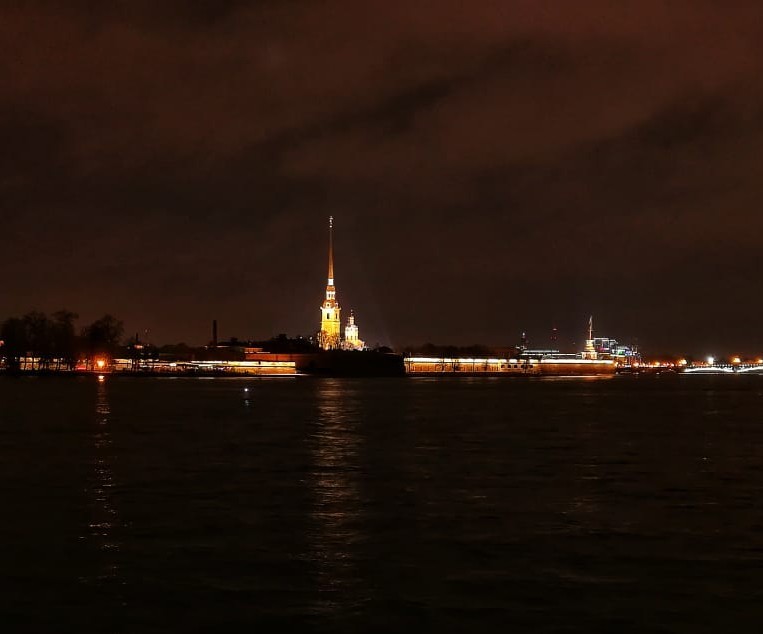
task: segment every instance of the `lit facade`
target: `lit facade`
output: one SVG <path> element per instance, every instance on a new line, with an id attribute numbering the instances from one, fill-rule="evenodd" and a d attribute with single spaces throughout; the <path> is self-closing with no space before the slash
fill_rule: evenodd
<path id="1" fill-rule="evenodd" d="M 329 217 L 329 248 L 328 277 L 325 298 L 320 308 L 321 312 L 321 325 L 319 335 L 319 345 L 325 350 L 338 349 L 341 345 L 341 308 L 336 297 L 336 290 L 334 282 L 333 247 L 333 217 Z"/>
<path id="2" fill-rule="evenodd" d="M 365 343 L 359 337 L 359 329 L 355 322 L 354 314 L 351 310 L 345 330 L 345 338 L 343 346 L 345 349 L 356 350 L 361 350 L 365 347 Z"/>
<path id="3" fill-rule="evenodd" d="M 605 337 L 595 337 L 593 340 L 594 348 L 599 356 L 603 358 L 613 358 L 621 365 L 629 365 L 640 362 L 641 359 L 638 351 L 635 347 L 621 344 L 616 339 Z"/>

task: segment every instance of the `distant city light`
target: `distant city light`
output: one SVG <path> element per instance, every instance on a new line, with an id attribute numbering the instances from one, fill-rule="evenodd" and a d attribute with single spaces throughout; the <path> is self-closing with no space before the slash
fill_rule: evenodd
<path id="1" fill-rule="evenodd" d="M 732 358 L 732 362 L 733 364 L 737 364 L 741 363 L 741 358 L 737 356 L 736 356 Z"/>
<path id="2" fill-rule="evenodd" d="M 713 356 L 709 356 L 708 355 L 707 360 L 708 365 L 714 365 L 715 360 Z"/>
<path id="3" fill-rule="evenodd" d="M 96 367 L 97 365 L 98 369 L 102 369 L 105 367 L 106 363 L 104 359 L 98 359 L 96 362 Z"/>

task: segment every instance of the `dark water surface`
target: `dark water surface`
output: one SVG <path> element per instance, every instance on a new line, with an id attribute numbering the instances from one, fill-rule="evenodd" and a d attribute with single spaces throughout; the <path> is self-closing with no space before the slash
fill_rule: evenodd
<path id="1" fill-rule="evenodd" d="M 105 379 L 0 379 L 0 614 L 3 632 L 112 632 L 369 631 L 692 632 L 759 631 L 763 614 L 763 377 L 681 377 L 578 379 Z"/>

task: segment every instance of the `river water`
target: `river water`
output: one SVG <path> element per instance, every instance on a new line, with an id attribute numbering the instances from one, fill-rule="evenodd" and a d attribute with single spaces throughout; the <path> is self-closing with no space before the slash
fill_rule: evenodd
<path id="1" fill-rule="evenodd" d="M 686 632 L 757 631 L 763 618 L 763 378 L 746 376 L 659 376 L 586 379 L 325 379 L 303 378 L 259 379 L 0 378 L 0 614 L 5 632 L 150 632 L 359 631 Z"/>

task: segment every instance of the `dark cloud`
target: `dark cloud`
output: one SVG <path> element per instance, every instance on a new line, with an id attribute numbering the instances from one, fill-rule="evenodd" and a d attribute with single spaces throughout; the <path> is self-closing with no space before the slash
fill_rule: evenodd
<path id="1" fill-rule="evenodd" d="M 531 1 L 425 2 L 7 2 L 0 11 L 0 219 L 3 225 L 3 287 L 0 314 L 70 306 L 88 318 L 108 309 L 124 317 L 130 329 L 149 329 L 158 340 L 204 341 L 210 319 L 219 318 L 224 335 L 263 337 L 280 331 L 308 333 L 316 327 L 323 283 L 325 216 L 336 215 L 339 300 L 356 311 L 366 339 L 399 344 L 424 340 L 507 343 L 525 328 L 540 343 L 555 324 L 568 340 L 578 339 L 589 313 L 596 313 L 603 330 L 637 339 L 653 349 L 763 348 L 756 325 L 733 307 L 744 305 L 753 314 L 762 308 L 756 293 L 761 186 L 763 11 L 756 2 L 583 2 L 554 7 Z M 737 328 L 718 328 L 723 319 L 735 319 Z"/>

